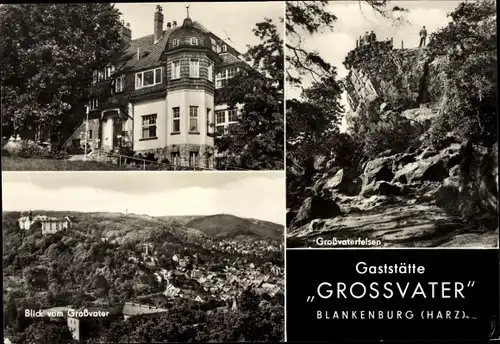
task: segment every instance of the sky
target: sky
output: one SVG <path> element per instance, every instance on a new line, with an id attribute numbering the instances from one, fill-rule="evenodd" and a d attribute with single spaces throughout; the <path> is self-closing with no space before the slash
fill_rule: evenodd
<path id="1" fill-rule="evenodd" d="M 429 35 L 448 24 L 449 20 L 447 13 L 452 12 L 461 1 L 446 0 L 422 1 L 390 1 L 388 8 L 396 6 L 408 9 L 404 16 L 401 25 L 395 25 L 395 22 L 384 18 L 371 9 L 364 1 L 331 1 L 326 9 L 335 15 L 339 19 L 335 22 L 333 31 L 325 31 L 319 34 L 310 35 L 305 32 L 302 36 L 303 46 L 310 50 L 318 51 L 322 58 L 337 68 L 338 78 L 346 77 L 348 73 L 342 63 L 347 53 L 355 48 L 358 37 L 368 31 L 374 30 L 378 40 L 393 37 L 395 48 L 400 46 L 403 40 L 405 48 L 417 47 L 419 42 L 419 30 L 425 25 Z M 287 88 L 286 93 L 288 99 L 300 97 L 300 89 Z M 345 92 L 342 97 L 342 103 L 348 111 L 348 108 Z M 305 79 L 302 86 L 309 87 L 311 79 Z M 341 129 L 346 130 L 346 124 L 344 119 Z"/>
<path id="2" fill-rule="evenodd" d="M 199 172 L 127 172 L 123 173 L 109 172 L 2 172 L 2 191 L 3 211 L 49 210 L 58 211 L 101 212 L 115 212 L 141 214 L 153 216 L 197 215 L 230 214 L 242 217 L 263 220 L 284 224 L 285 212 L 285 180 L 283 171 L 265 171 L 261 172 L 219 172 L 215 173 Z"/>
<path id="3" fill-rule="evenodd" d="M 168 22 L 177 21 L 179 26 L 187 16 L 186 6 L 189 5 L 189 15 L 191 19 L 198 22 L 234 47 L 241 53 L 245 53 L 248 45 L 254 45 L 259 43 L 259 38 L 254 35 L 252 31 L 256 23 L 260 22 L 269 17 L 276 24 L 281 35 L 284 35 L 284 25 L 278 20 L 284 17 L 284 2 L 223 2 L 219 3 L 209 2 L 139 3 L 118 3 L 114 5 L 122 14 L 122 20 L 129 22 L 132 33 L 132 39 L 153 34 L 153 25 L 154 14 L 157 5 L 162 6 L 164 18 L 164 29 Z"/>

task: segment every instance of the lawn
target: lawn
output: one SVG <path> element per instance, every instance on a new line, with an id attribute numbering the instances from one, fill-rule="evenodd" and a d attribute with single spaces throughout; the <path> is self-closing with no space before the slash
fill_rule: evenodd
<path id="1" fill-rule="evenodd" d="M 108 163 L 92 161 L 71 161 L 67 160 L 45 159 L 22 158 L 12 157 L 2 157 L 2 170 L 5 171 L 91 171 L 134 170 L 138 170 L 124 167 L 120 169 L 120 166 Z"/>

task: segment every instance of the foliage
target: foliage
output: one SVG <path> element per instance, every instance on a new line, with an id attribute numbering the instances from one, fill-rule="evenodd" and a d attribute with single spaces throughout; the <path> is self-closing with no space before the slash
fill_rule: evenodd
<path id="1" fill-rule="evenodd" d="M 293 86 L 300 86 L 304 76 L 310 77 L 315 81 L 319 81 L 324 75 L 332 72 L 333 67 L 320 56 L 318 52 L 314 51 L 310 51 L 302 46 L 305 36 L 320 33 L 327 30 L 332 30 L 338 17 L 327 8 L 332 2 L 324 1 L 287 1 L 285 17 L 286 21 L 285 25 L 286 29 L 287 41 L 285 45 L 287 50 L 286 56 L 287 66 L 287 82 Z M 378 14 L 386 18 L 393 19 L 396 24 L 404 20 L 404 17 L 396 17 L 392 15 L 397 12 L 404 12 L 406 9 L 396 6 L 389 8 L 389 0 L 359 0 L 360 4 L 363 2 L 367 4 Z"/>
<path id="2" fill-rule="evenodd" d="M 475 142 L 489 146 L 497 141 L 497 91 L 496 87 L 497 77 L 496 18 L 496 5 L 494 0 L 482 0 L 475 2 L 466 2 L 459 4 L 455 10 L 449 14 L 452 20 L 449 25 L 431 35 L 428 49 L 435 58 L 440 58 L 442 62 L 443 85 L 439 85 L 444 91 L 443 99 L 447 99 L 442 111 L 442 115 L 432 129 L 429 138 L 430 144 L 439 145 L 446 137 L 446 132 L 454 132 L 464 141 L 470 138 Z M 438 93 L 440 90 L 431 90 Z"/>
<path id="3" fill-rule="evenodd" d="M 287 188 L 288 192 L 287 199 L 288 207 L 300 201 L 306 186 L 308 186 L 315 172 L 314 163 L 317 156 L 331 157 L 331 146 L 327 143 L 334 143 L 334 137 L 339 134 L 338 128 L 343 110 L 340 105 L 340 99 L 342 91 L 340 84 L 336 80 L 336 73 L 332 72 L 331 74 L 322 78 L 320 82 L 314 82 L 310 88 L 304 90 L 302 94 L 303 100 L 292 99 L 287 101 L 287 152 L 286 156 L 287 162 Z"/>
<path id="4" fill-rule="evenodd" d="M 64 114 L 68 113 L 82 96 L 86 94 L 92 78 L 92 70 L 109 61 L 114 53 L 120 50 L 119 21 L 119 12 L 109 3 L 58 4 L 9 4 L 1 6 L 0 15 L 3 19 L 0 26 L 1 45 L 2 111 L 3 123 L 16 129 L 29 128 L 46 124 L 58 126 L 64 119 Z"/>
<path id="5" fill-rule="evenodd" d="M 383 112 L 377 108 L 378 102 L 371 102 L 367 104 L 361 103 L 357 114 L 352 121 L 352 130 L 354 140 L 360 143 L 362 147 L 362 154 L 364 159 L 373 158 L 384 152 L 389 151 L 393 153 L 404 151 L 412 144 L 416 142 L 421 133 L 418 129 L 419 125 L 402 116 L 398 113 L 390 110 Z M 418 126 L 415 129 L 414 125 Z"/>
<path id="6" fill-rule="evenodd" d="M 283 169 L 284 143 L 284 133 L 283 72 L 284 68 L 283 41 L 278 32 L 276 26 L 269 18 L 263 22 L 257 23 L 253 33 L 261 39 L 260 44 L 249 48 L 248 55 L 253 61 L 254 69 L 244 69 L 230 81 L 218 94 L 220 102 L 227 103 L 231 108 L 243 103 L 242 114 L 238 119 L 238 123 L 227 136 L 216 137 L 215 143 L 218 151 L 228 156 L 239 156 L 233 163 L 240 163 L 235 167 L 264 170 Z"/>

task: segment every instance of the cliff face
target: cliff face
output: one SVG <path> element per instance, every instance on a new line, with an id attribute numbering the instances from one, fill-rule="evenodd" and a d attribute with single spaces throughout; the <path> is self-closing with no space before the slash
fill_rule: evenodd
<path id="1" fill-rule="evenodd" d="M 443 99 L 444 84 L 440 77 L 440 66 L 443 58 L 436 59 L 432 58 L 425 48 L 395 49 L 385 42 L 375 42 L 368 45 L 362 46 L 348 53 L 344 63 L 349 70 L 345 83 L 351 108 L 355 111 L 358 107 L 361 101 L 373 100 L 377 98 L 391 108 L 397 108 L 408 109 L 418 107 L 423 103 L 428 104 L 432 107 L 439 107 Z"/>

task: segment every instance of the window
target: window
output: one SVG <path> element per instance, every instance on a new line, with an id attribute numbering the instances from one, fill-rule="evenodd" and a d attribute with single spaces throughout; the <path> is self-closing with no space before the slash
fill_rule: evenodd
<path id="1" fill-rule="evenodd" d="M 104 80 L 104 70 L 98 70 L 98 82 L 100 82 Z"/>
<path id="2" fill-rule="evenodd" d="M 210 38 L 212 49 L 213 51 L 217 52 L 217 45 L 215 40 L 216 39 Z"/>
<path id="3" fill-rule="evenodd" d="M 198 45 L 198 38 L 194 37 L 192 37 L 190 41 L 190 44 L 193 45 Z"/>
<path id="4" fill-rule="evenodd" d="M 225 122 L 225 111 L 216 111 L 216 124 L 220 124 Z"/>
<path id="5" fill-rule="evenodd" d="M 94 83 L 94 84 L 98 82 L 98 70 L 94 70 L 93 73 L 93 78 L 92 83 Z"/>
<path id="6" fill-rule="evenodd" d="M 222 45 L 221 48 L 221 52 L 227 52 L 227 45 Z"/>
<path id="7" fill-rule="evenodd" d="M 171 65 L 172 70 L 171 71 L 171 79 L 176 79 L 180 78 L 180 61 L 173 61 Z"/>
<path id="8" fill-rule="evenodd" d="M 235 109 L 233 109 L 228 111 L 228 122 L 236 122 L 237 120 L 237 110 Z"/>
<path id="9" fill-rule="evenodd" d="M 142 116 L 142 139 L 156 138 L 157 135 L 156 130 L 157 126 L 156 125 L 157 114 L 151 114 L 153 115 L 148 115 Z"/>
<path id="10" fill-rule="evenodd" d="M 108 79 L 114 74 L 115 70 L 115 66 L 111 65 L 111 66 L 106 67 L 104 71 L 105 74 L 104 77 L 106 80 Z"/>
<path id="11" fill-rule="evenodd" d="M 233 67 L 222 70 L 218 74 L 217 72 L 216 81 L 216 88 L 221 88 L 227 85 L 229 79 L 235 76 L 238 70 L 237 68 Z"/>
<path id="12" fill-rule="evenodd" d="M 171 154 L 172 162 L 174 165 L 179 166 L 180 164 L 180 153 L 178 152 L 172 152 Z"/>
<path id="13" fill-rule="evenodd" d="M 172 107 L 173 119 L 173 132 L 180 132 L 180 108 L 178 107 L 174 107 L 173 109 Z"/>
<path id="14" fill-rule="evenodd" d="M 142 72 L 136 73 L 136 89 L 152 86 L 158 84 L 162 83 L 162 67 Z"/>
<path id="15" fill-rule="evenodd" d="M 177 47 L 179 45 L 180 41 L 180 40 L 176 38 L 176 39 L 173 40 L 173 47 Z"/>
<path id="16" fill-rule="evenodd" d="M 214 68 L 213 64 L 209 63 L 208 68 L 208 79 L 209 81 L 213 81 L 213 66 Z"/>
<path id="17" fill-rule="evenodd" d="M 193 78 L 199 78 L 199 60 L 197 59 L 190 59 L 190 77 Z"/>
<path id="18" fill-rule="evenodd" d="M 212 132 L 211 119 L 210 121 L 211 117 L 211 109 L 209 108 L 206 109 L 207 123 L 207 133 L 212 133 L 213 131 Z"/>
<path id="19" fill-rule="evenodd" d="M 99 105 L 98 98 L 91 98 L 90 101 L 89 107 L 91 111 L 97 109 Z"/>
<path id="20" fill-rule="evenodd" d="M 114 86 L 115 93 L 119 93 L 123 91 L 124 87 L 125 78 L 123 74 L 122 76 L 118 77 L 115 81 L 115 88 Z"/>
<path id="21" fill-rule="evenodd" d="M 87 137 L 88 139 L 92 139 L 92 137 L 93 131 L 91 130 L 88 131 L 88 136 Z"/>
<path id="22" fill-rule="evenodd" d="M 198 132 L 198 107 L 196 106 L 190 106 L 190 122 L 189 131 L 192 132 Z"/>
<path id="23" fill-rule="evenodd" d="M 189 166 L 192 167 L 196 167 L 197 165 L 197 161 L 198 153 L 196 152 L 190 152 L 189 159 Z"/>

